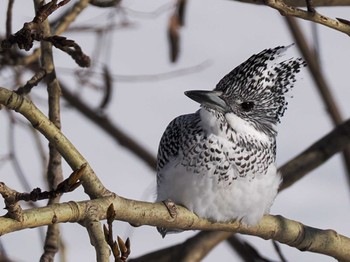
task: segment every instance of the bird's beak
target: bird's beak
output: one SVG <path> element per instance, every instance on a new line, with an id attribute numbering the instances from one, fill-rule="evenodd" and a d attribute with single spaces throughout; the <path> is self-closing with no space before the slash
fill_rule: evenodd
<path id="1" fill-rule="evenodd" d="M 201 104 L 202 105 L 206 106 L 220 112 L 225 113 L 229 111 L 230 109 L 227 105 L 225 101 L 221 98 L 222 92 L 220 91 L 212 91 L 196 90 L 192 90 L 190 91 L 186 91 L 185 94 L 187 96 L 193 100 Z"/>

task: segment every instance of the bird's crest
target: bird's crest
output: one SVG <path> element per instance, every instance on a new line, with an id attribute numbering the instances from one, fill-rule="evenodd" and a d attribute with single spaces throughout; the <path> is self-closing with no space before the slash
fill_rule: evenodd
<path id="1" fill-rule="evenodd" d="M 225 76 L 217 85 L 215 89 L 222 92 L 228 103 L 238 100 L 245 102 L 250 102 L 254 103 L 254 108 L 251 112 L 247 113 L 242 112 L 243 117 L 253 122 L 264 129 L 264 126 L 270 126 L 278 123 L 283 115 L 287 105 L 285 95 L 293 86 L 296 80 L 295 76 L 300 70 L 300 68 L 306 66 L 305 61 L 301 58 L 290 58 L 285 60 L 281 59 L 283 54 L 290 46 L 281 46 L 271 49 L 266 49 L 259 53 L 252 56 Z"/>

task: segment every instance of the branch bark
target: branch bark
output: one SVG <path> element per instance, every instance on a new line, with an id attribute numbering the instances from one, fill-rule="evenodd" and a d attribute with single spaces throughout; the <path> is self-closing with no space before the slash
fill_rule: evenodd
<path id="1" fill-rule="evenodd" d="M 96 198 L 100 196 L 111 194 L 103 185 L 85 159 L 69 140 L 63 135 L 58 128 L 51 123 L 47 118 L 30 100 L 18 95 L 11 91 L 4 88 L 0 87 L 0 104 L 2 104 L 9 108 L 18 112 L 28 119 L 28 121 L 54 145 L 73 170 L 79 169 L 83 164 L 87 164 L 86 172 L 81 178 L 82 184 L 86 193 L 92 198 Z"/>
<path id="2" fill-rule="evenodd" d="M 106 219 L 106 211 L 111 203 L 115 206 L 116 220 L 124 221 L 133 224 L 146 225 L 187 230 L 214 230 L 232 232 L 236 232 L 260 237 L 264 239 L 272 239 L 296 248 L 302 251 L 307 251 L 319 253 L 331 256 L 339 260 L 347 261 L 350 256 L 350 239 L 332 230 L 322 230 L 304 225 L 299 222 L 287 219 L 281 216 L 265 215 L 258 225 L 252 227 L 248 227 L 238 222 L 218 223 L 212 222 L 198 217 L 194 214 L 181 206 L 178 206 L 178 216 L 174 219 L 170 217 L 167 209 L 160 203 L 151 203 L 131 200 L 116 196 L 111 196 L 87 201 L 75 202 L 71 201 L 67 203 L 55 204 L 50 206 L 32 209 L 23 212 L 23 222 L 18 222 L 12 219 L 3 217 L 0 218 L 0 235 L 2 235 L 27 228 L 37 227 L 54 223 L 73 222 L 77 222 L 82 221 L 90 216 L 92 208 L 97 220 Z"/>
<path id="3" fill-rule="evenodd" d="M 292 16 L 317 23 L 328 27 L 344 33 L 350 36 L 350 23 L 344 19 L 338 19 L 336 20 L 325 16 L 315 11 L 313 12 L 305 11 L 290 5 L 287 5 L 284 1 L 280 0 L 265 0 L 264 3 L 268 6 L 277 10 L 284 16 Z"/>
<path id="4" fill-rule="evenodd" d="M 41 41 L 41 62 L 46 74 L 45 78 L 46 78 L 48 97 L 48 104 L 49 111 L 48 113 L 49 119 L 60 131 L 61 127 L 60 106 L 60 88 L 56 74 L 52 50 L 52 43 L 45 41 Z M 55 189 L 59 183 L 63 181 L 62 166 L 62 161 L 61 156 L 55 146 L 51 143 L 49 143 L 49 159 L 47 171 L 47 180 L 50 190 Z M 39 260 L 42 262 L 54 261 L 54 258 L 59 249 L 59 243 L 61 242 L 60 235 L 60 229 L 58 224 L 48 225 L 44 246 L 44 252 Z M 44 37 L 48 37 L 51 36 L 51 32 L 50 25 L 47 19 L 39 24 Z M 53 198 L 48 201 L 48 205 L 59 202 L 60 198 L 58 195 L 57 197 Z M 37 0 L 35 0 L 36 9 L 40 6 L 41 2 Z"/>
<path id="5" fill-rule="evenodd" d="M 96 261 L 98 262 L 102 262 L 109 261 L 110 254 L 110 250 L 105 239 L 101 224 L 97 219 L 93 218 L 95 213 L 90 211 L 89 209 L 89 213 L 92 213 L 92 217 L 90 217 L 84 220 L 82 224 L 86 227 L 87 230 L 89 235 L 90 241 L 92 246 L 94 246 L 96 253 Z"/>
<path id="6" fill-rule="evenodd" d="M 313 6 L 317 7 L 318 6 L 349 6 L 350 4 L 350 0 L 313 0 L 312 2 Z M 306 7 L 306 1 L 304 0 L 284 0 L 284 2 L 288 5 L 296 7 Z M 263 5 L 265 4 L 265 0 L 236 0 L 234 1 L 252 4 Z"/>

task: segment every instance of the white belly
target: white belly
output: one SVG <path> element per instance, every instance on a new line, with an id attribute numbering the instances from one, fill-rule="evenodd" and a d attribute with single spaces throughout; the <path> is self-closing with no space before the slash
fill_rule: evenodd
<path id="1" fill-rule="evenodd" d="M 217 176 L 206 175 L 194 173 L 175 161 L 171 161 L 162 170 L 162 178 L 158 187 L 158 192 L 157 201 L 161 201 L 166 199 L 170 199 L 176 203 L 184 206 L 200 217 L 206 218 L 215 221 L 241 220 L 245 224 L 252 225 L 257 224 L 264 214 L 268 213 L 278 191 L 278 188 L 281 181 L 281 176 L 277 172 L 274 164 L 270 165 L 265 175 L 256 176 L 252 179 L 245 177 L 239 177 L 230 184 L 224 181 L 218 182 Z"/>

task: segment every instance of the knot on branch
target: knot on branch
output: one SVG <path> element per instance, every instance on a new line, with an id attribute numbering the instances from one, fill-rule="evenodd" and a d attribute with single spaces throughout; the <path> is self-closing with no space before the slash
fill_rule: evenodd
<path id="1" fill-rule="evenodd" d="M 12 45 L 17 44 L 19 48 L 28 51 L 33 47 L 33 43 L 36 38 L 39 38 L 39 36 L 33 33 L 32 32 L 31 27 L 29 23 L 25 23 L 22 29 L 21 29 L 16 33 L 14 35 L 10 35 L 9 37 L 1 42 L 1 47 L 5 50 L 11 48 Z"/>
<path id="2" fill-rule="evenodd" d="M 43 40 L 51 42 L 55 47 L 63 51 L 72 57 L 72 58 L 79 66 L 84 67 L 89 67 L 91 62 L 89 57 L 83 53 L 83 52 L 79 45 L 72 40 L 68 39 L 65 37 L 54 35 L 56 36 L 47 37 L 43 39 Z"/>
<path id="3" fill-rule="evenodd" d="M 21 207 L 18 202 L 21 201 L 31 202 L 35 202 L 39 200 L 48 199 L 52 199 L 64 193 L 70 192 L 77 188 L 82 182 L 78 181 L 83 174 L 87 165 L 85 164 L 75 171 L 65 180 L 59 184 L 55 190 L 47 191 L 43 191 L 39 188 L 35 188 L 29 193 L 20 193 L 12 189 L 7 186 L 2 182 L 0 182 L 0 193 L 4 199 L 5 204 L 5 208 L 8 212 L 6 216 L 19 221 L 23 221 L 23 212 Z"/>

